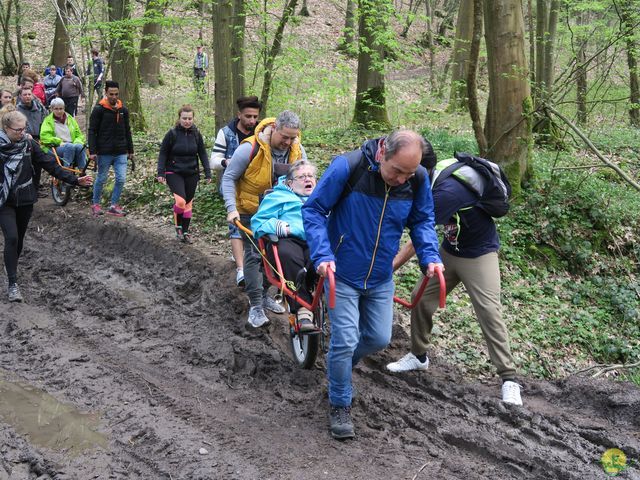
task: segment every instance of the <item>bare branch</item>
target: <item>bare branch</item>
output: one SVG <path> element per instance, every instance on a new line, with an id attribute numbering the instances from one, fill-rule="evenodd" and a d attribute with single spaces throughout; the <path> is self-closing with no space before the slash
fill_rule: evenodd
<path id="1" fill-rule="evenodd" d="M 594 154 L 604 163 L 613 170 L 624 180 L 630 185 L 637 190 L 640 191 L 640 185 L 635 181 L 625 172 L 612 162 L 604 157 L 589 139 L 578 127 L 562 114 L 549 105 L 544 105 L 544 110 L 548 111 L 556 116 L 571 128 L 585 143 Z"/>

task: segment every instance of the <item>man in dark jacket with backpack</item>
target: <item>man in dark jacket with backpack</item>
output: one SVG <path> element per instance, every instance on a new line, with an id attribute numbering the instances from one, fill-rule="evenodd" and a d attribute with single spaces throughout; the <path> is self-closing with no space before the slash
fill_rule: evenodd
<path id="1" fill-rule="evenodd" d="M 97 161 L 98 172 L 93 191 L 92 213 L 97 216 L 104 213 L 100 205 L 101 194 L 111 166 L 113 166 L 115 175 L 115 183 L 112 194 L 110 207 L 106 214 L 120 217 L 125 215 L 124 210 L 117 204 L 126 180 L 127 161 L 133 158 L 133 144 L 128 111 L 119 98 L 119 84 L 114 81 L 106 81 L 105 86 L 105 97 L 94 108 L 91 114 L 88 134 L 90 158 Z"/>
<path id="2" fill-rule="evenodd" d="M 305 232 L 314 266 L 323 277 L 329 268 L 335 272 L 336 296 L 335 308 L 330 309 L 331 337 L 327 361 L 330 411 L 329 416 L 331 434 L 336 440 L 354 437 L 354 429 L 350 413 L 352 397 L 352 367 L 365 357 L 386 347 L 391 338 L 394 288 L 392 265 L 404 228 L 408 227 L 417 250 L 421 268 L 431 277 L 437 266 L 442 267 L 435 230 L 432 198 L 426 171 L 419 163 L 427 144 L 417 133 L 409 130 L 398 130 L 383 138 L 366 141 L 360 149 L 337 157 L 331 163 L 312 194 L 302 208 Z"/>
<path id="3" fill-rule="evenodd" d="M 502 400 L 506 403 L 521 405 L 520 387 L 516 381 L 516 372 L 509 344 L 509 335 L 501 314 L 500 292 L 501 288 L 498 256 L 499 238 L 493 218 L 486 210 L 491 211 L 495 215 L 504 215 L 505 210 L 494 211 L 488 206 L 482 208 L 483 198 L 474 192 L 468 181 L 472 175 L 474 181 L 480 181 L 481 177 L 473 168 L 466 166 L 469 179 L 459 170 L 449 175 L 443 174 L 448 167 L 458 168 L 469 156 L 460 156 L 461 163 L 451 159 L 436 163 L 436 157 L 431 147 L 431 154 L 423 157 L 423 165 L 429 170 L 432 182 L 436 224 L 444 225 L 444 238 L 441 245 L 440 252 L 445 267 L 444 276 L 448 292 L 452 291 L 459 283 L 463 283 L 470 297 L 487 345 L 490 358 L 503 382 L 502 389 Z M 433 315 L 438 308 L 439 284 L 430 282 L 418 304 L 411 312 L 411 351 L 399 360 L 387 365 L 387 369 L 393 372 L 404 372 L 412 370 L 426 370 L 430 364 L 426 354 L 433 325 Z M 410 259 L 414 252 L 413 246 L 410 242 L 403 247 L 394 260 L 394 271 Z M 506 181 L 505 195 L 507 199 L 511 189 Z M 414 293 L 414 297 L 423 279 L 419 279 Z M 484 180 L 487 196 L 490 187 Z M 435 177 L 443 173 L 441 182 Z M 484 163 L 478 167 L 482 171 Z M 488 176 L 490 182 L 495 180 Z M 501 195 L 498 188 L 497 197 Z"/>

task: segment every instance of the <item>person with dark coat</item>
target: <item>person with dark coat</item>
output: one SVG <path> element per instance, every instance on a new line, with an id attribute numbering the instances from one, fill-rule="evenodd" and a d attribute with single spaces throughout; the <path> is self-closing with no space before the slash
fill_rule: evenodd
<path id="1" fill-rule="evenodd" d="M 129 119 L 129 111 L 119 99 L 119 83 L 108 80 L 105 84 L 105 96 L 92 110 L 88 132 L 90 159 L 97 161 L 98 173 L 93 190 L 92 213 L 97 216 L 104 213 L 100 205 L 101 195 L 111 166 L 113 166 L 115 175 L 115 183 L 111 198 L 111 205 L 106 214 L 121 217 L 125 215 L 124 210 L 118 204 L 119 199 L 126 181 L 127 162 L 133 158 L 134 151 Z"/>
<path id="2" fill-rule="evenodd" d="M 208 157 L 202 136 L 193 123 L 194 119 L 194 113 L 191 105 L 183 105 L 178 112 L 178 120 L 175 126 L 165 136 L 161 146 L 158 160 L 157 175 L 158 182 L 168 185 L 174 197 L 175 202 L 173 209 L 175 230 L 177 239 L 187 243 L 191 243 L 189 228 L 192 216 L 193 199 L 195 195 L 200 173 L 198 161 L 202 164 L 207 182 L 211 182 L 211 174 Z"/>
<path id="3" fill-rule="evenodd" d="M 77 113 L 78 101 L 80 97 L 84 97 L 84 93 L 82 84 L 79 78 L 73 73 L 74 69 L 71 65 L 67 65 L 64 71 L 64 75 L 58 84 L 56 89 L 56 93 L 65 103 L 65 111 L 69 114 L 75 117 Z"/>
<path id="4" fill-rule="evenodd" d="M 52 156 L 44 153 L 36 141 L 26 134 L 27 118 L 17 110 L 2 115 L 0 135 L 0 224 L 4 237 L 4 261 L 8 279 L 8 298 L 10 302 L 21 302 L 23 298 L 17 284 L 17 263 L 22 250 L 24 237 L 33 209 L 33 204 L 38 200 L 33 178 L 33 166 L 37 165 L 46 170 L 53 176 L 73 185 L 90 186 L 93 180 L 89 175 L 78 178 L 58 165 Z"/>

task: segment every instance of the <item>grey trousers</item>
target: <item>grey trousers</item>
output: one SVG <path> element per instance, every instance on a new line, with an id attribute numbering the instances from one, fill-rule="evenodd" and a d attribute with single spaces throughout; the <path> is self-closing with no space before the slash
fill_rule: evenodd
<path id="1" fill-rule="evenodd" d="M 476 258 L 464 258 L 451 255 L 441 248 L 440 253 L 445 267 L 444 276 L 448 295 L 461 281 L 468 292 L 488 349 L 490 359 L 503 381 L 515 379 L 516 373 L 509 343 L 509 335 L 501 314 L 500 293 L 501 289 L 499 265 L 497 252 L 489 253 Z M 419 303 L 411 312 L 411 351 L 415 356 L 426 353 L 433 326 L 433 316 L 439 305 L 439 283 L 435 279 L 430 281 Z M 414 298 L 421 283 L 421 278 L 411 295 Z"/>
<path id="2" fill-rule="evenodd" d="M 264 282 L 261 267 L 261 257 L 257 249 L 253 244 L 252 241 L 257 245 L 257 240 L 250 238 L 243 232 L 241 232 L 243 242 L 244 258 L 244 266 L 245 292 L 248 296 L 251 307 L 263 305 L 263 297 L 266 293 L 266 289 L 269 287 L 268 283 Z M 251 215 L 240 215 L 241 224 L 250 229 L 251 227 Z"/>

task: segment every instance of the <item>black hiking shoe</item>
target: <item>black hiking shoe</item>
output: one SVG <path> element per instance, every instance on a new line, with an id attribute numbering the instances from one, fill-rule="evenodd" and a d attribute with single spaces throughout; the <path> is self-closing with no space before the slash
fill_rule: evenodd
<path id="1" fill-rule="evenodd" d="M 332 437 L 336 439 L 342 439 L 353 438 L 355 434 L 350 412 L 352 407 L 339 407 L 331 406 L 329 418 L 330 420 L 330 428 Z"/>

